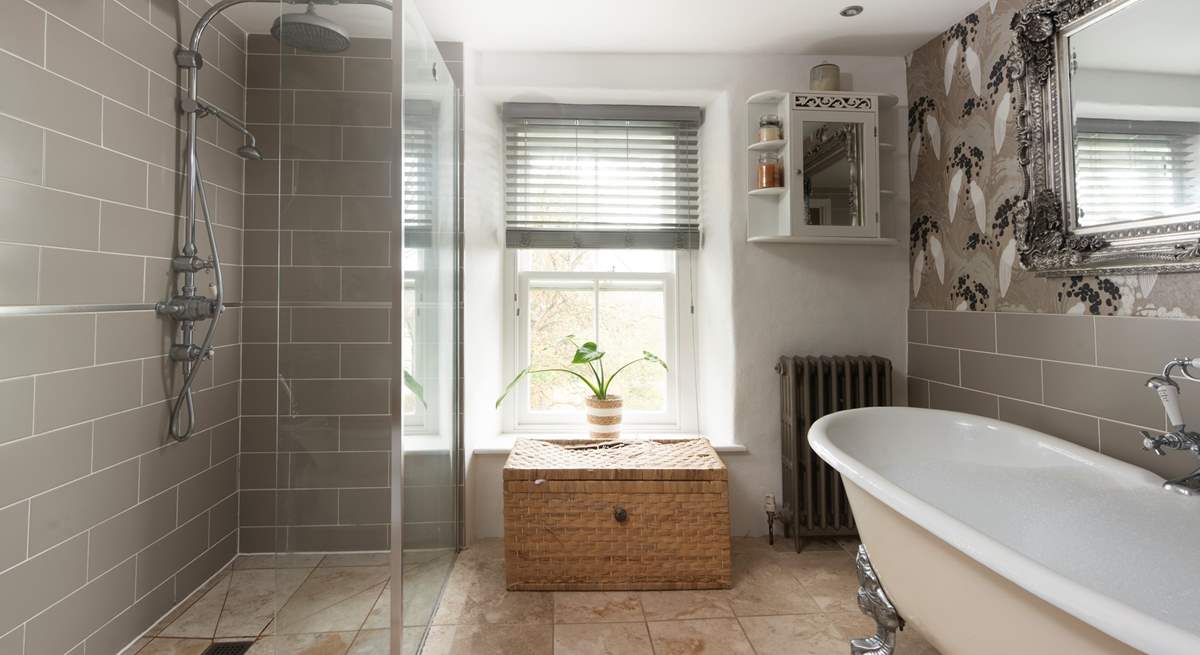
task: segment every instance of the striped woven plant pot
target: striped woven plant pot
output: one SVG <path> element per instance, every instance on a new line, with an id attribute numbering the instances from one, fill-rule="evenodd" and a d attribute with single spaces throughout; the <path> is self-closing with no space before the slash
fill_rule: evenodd
<path id="1" fill-rule="evenodd" d="M 623 399 L 618 396 L 611 395 L 606 399 L 601 400 L 594 396 L 585 397 L 587 408 L 587 420 L 590 437 L 597 439 L 614 439 L 620 436 L 623 408 Z"/>

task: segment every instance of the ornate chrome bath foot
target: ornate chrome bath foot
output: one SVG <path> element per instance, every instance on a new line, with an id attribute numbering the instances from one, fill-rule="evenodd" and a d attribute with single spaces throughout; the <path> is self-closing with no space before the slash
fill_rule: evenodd
<path id="1" fill-rule="evenodd" d="M 860 586 L 857 595 L 857 601 L 861 611 L 876 622 L 876 635 L 851 641 L 851 655 L 892 655 L 895 651 L 896 632 L 904 627 L 904 622 L 895 607 L 888 598 L 873 568 L 864 545 L 860 544 L 856 555 L 857 574 Z"/>

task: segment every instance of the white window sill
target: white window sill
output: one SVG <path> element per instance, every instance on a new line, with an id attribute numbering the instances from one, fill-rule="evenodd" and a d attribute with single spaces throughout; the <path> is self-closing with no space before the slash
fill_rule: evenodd
<path id="1" fill-rule="evenodd" d="M 472 455 L 508 455 L 511 451 L 515 440 L 519 438 L 540 439 L 572 439 L 587 440 L 587 435 L 582 433 L 504 433 L 487 440 L 472 449 Z M 623 432 L 621 439 L 625 440 L 652 439 L 656 438 L 673 439 L 694 438 L 702 435 L 673 432 L 656 433 L 652 432 L 635 432 L 627 434 Z M 744 454 L 749 451 L 744 445 L 731 443 L 712 443 L 713 448 L 720 454 Z"/>

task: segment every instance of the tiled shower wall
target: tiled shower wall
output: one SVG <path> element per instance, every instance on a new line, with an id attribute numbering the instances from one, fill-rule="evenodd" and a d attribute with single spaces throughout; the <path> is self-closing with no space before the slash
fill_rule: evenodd
<path id="1" fill-rule="evenodd" d="M 258 134 L 267 160 L 247 164 L 245 300 L 280 307 L 246 308 L 243 353 L 243 408 L 241 524 L 243 552 L 387 549 L 389 536 L 390 360 L 389 353 L 391 198 L 391 41 L 356 37 L 350 49 L 335 56 L 285 53 L 271 36 L 251 34 L 248 41 L 247 112 L 251 130 Z"/>
<path id="2" fill-rule="evenodd" d="M 1059 436 L 1166 476 L 1186 473 L 1193 462 L 1178 453 L 1161 458 L 1142 451 L 1139 430 L 1162 431 L 1167 424 L 1160 403 L 1143 383 L 1172 356 L 1200 354 L 1200 276 L 1187 274 L 1046 278 L 1024 269 L 1015 256 L 1014 203 L 1021 195 L 1023 180 L 1017 160 L 1015 112 L 1006 64 L 1012 38 L 1011 19 L 1027 0 L 997 0 L 983 5 L 912 54 L 908 72 L 911 185 L 911 308 L 909 326 L 909 403 L 964 411 L 1018 423 Z M 1187 415 L 1200 417 L 1200 384 L 1183 385 L 1182 401 Z"/>
<path id="3" fill-rule="evenodd" d="M 142 305 L 166 298 L 170 284 L 168 259 L 176 248 L 179 140 L 174 49 L 183 29 L 190 30 L 198 15 L 172 0 L 6 0 L 0 22 L 0 190 L 0 305 L 25 307 L 31 315 L 0 315 L 0 628 L 0 654 L 115 653 L 237 553 L 237 479 L 239 371 L 239 310 L 229 310 L 223 318 L 214 362 L 206 367 L 197 384 L 198 433 L 182 445 L 165 438 L 166 402 L 177 384 L 166 358 L 170 326 L 149 310 L 67 313 L 47 305 Z M 234 152 L 240 138 L 207 120 L 200 145 L 232 302 L 239 300 L 242 239 L 242 164 Z M 201 45 L 206 58 L 201 95 L 238 117 L 243 111 L 244 33 L 220 18 Z"/>

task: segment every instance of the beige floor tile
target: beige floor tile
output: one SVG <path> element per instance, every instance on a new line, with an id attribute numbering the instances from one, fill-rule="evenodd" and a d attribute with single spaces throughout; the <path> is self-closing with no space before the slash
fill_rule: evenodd
<path id="1" fill-rule="evenodd" d="M 654 655 L 647 628 L 645 623 L 607 623 L 556 625 L 554 629 L 554 655 Z"/>
<path id="2" fill-rule="evenodd" d="M 278 634 L 291 634 L 315 632 L 357 631 L 361 627 L 378 598 L 390 575 L 389 567 L 338 567 L 334 568 L 317 568 L 283 606 L 276 618 L 274 630 Z"/>
<path id="3" fill-rule="evenodd" d="M 280 609 L 310 574 L 310 569 L 294 568 L 290 569 L 271 569 L 235 570 L 230 577 L 229 589 L 216 631 L 217 638 L 234 637 L 255 637 L 262 633 Z"/>
<path id="4" fill-rule="evenodd" d="M 444 554 L 434 558 L 426 559 L 420 563 L 406 564 L 403 572 L 404 592 L 403 622 L 405 626 L 427 625 L 430 621 L 454 561 L 452 554 Z"/>
<path id="5" fill-rule="evenodd" d="M 496 559 L 504 559 L 504 544 L 502 539 L 481 539 L 462 551 L 459 555 L 460 558 L 465 558 L 471 560 Z"/>
<path id="6" fill-rule="evenodd" d="M 390 566 L 390 552 L 366 552 L 364 553 L 342 553 L 326 555 L 318 565 L 323 568 L 333 567 Z"/>
<path id="7" fill-rule="evenodd" d="M 738 620 L 758 655 L 843 655 L 849 651 L 848 642 L 824 614 L 759 617 L 745 617 Z"/>
<path id="8" fill-rule="evenodd" d="M 757 554 L 735 557 L 733 564 L 733 587 L 730 591 L 730 600 L 733 611 L 738 616 L 754 616 L 815 613 L 820 610 L 811 596 L 781 564 L 786 557 Z"/>
<path id="9" fill-rule="evenodd" d="M 349 650 L 347 655 L 389 655 L 390 641 L 390 631 L 386 629 L 360 631 L 356 636 L 352 645 Z M 409 644 L 405 643 L 403 654 L 416 653 L 415 647 L 410 649 Z"/>
<path id="10" fill-rule="evenodd" d="M 551 592 L 508 592 L 505 587 L 503 560 L 460 558 L 451 574 L 433 621 L 435 625 L 466 624 L 551 624 L 553 620 L 553 601 Z"/>
<path id="11" fill-rule="evenodd" d="M 683 591 L 662 591 L 640 592 L 639 597 L 646 620 L 650 621 L 665 620 L 680 620 L 706 618 L 732 618 L 734 614 L 731 605 L 731 596 L 728 590 L 687 590 Z"/>
<path id="12" fill-rule="evenodd" d="M 256 554 L 254 555 L 241 555 L 233 563 L 233 569 L 237 570 L 258 569 L 304 568 L 312 568 L 321 562 L 324 556 L 320 554 Z"/>
<path id="13" fill-rule="evenodd" d="M 431 627 L 421 655 L 553 655 L 553 625 L 443 625 Z"/>
<path id="14" fill-rule="evenodd" d="M 553 592 L 554 620 L 555 624 L 576 623 L 641 622 L 645 620 L 637 593 L 633 592 L 601 592 L 580 591 L 576 592 Z"/>
<path id="15" fill-rule="evenodd" d="M 402 638 L 402 655 L 418 655 L 421 651 L 422 641 L 425 635 L 426 627 L 409 627 L 403 629 Z"/>
<path id="16" fill-rule="evenodd" d="M 439 549 L 408 549 L 403 552 L 402 559 L 405 568 L 422 565 L 440 560 L 450 559 L 452 560 L 455 554 L 453 549 L 437 548 Z"/>
<path id="17" fill-rule="evenodd" d="M 258 640 L 248 651 L 246 655 L 346 655 L 355 636 L 355 632 L 333 632 L 329 633 L 270 636 Z"/>
<path id="18" fill-rule="evenodd" d="M 200 655 L 212 643 L 210 640 L 165 638 L 155 638 L 145 647 L 137 655 Z"/>
<path id="19" fill-rule="evenodd" d="M 875 625 L 873 620 L 857 610 L 853 612 L 832 613 L 828 615 L 831 622 L 839 631 L 847 642 L 851 639 L 867 637 L 875 634 Z M 897 635 L 897 652 L 906 655 L 939 655 L 939 651 L 914 626 L 910 624 Z"/>
<path id="20" fill-rule="evenodd" d="M 722 655 L 754 655 L 754 650 L 744 634 L 736 619 L 703 619 L 699 620 L 654 622 L 648 624 L 655 655 L 704 655 L 720 653 Z"/>
<path id="21" fill-rule="evenodd" d="M 384 586 L 384 587 L 368 615 L 362 627 L 363 630 L 373 630 L 389 628 L 391 619 L 390 614 L 390 608 L 392 592 L 390 582 Z M 406 587 L 405 591 L 406 597 L 409 592 Z M 426 621 L 421 624 L 428 623 L 428 615 Z"/>
<path id="22" fill-rule="evenodd" d="M 159 631 L 158 636 L 181 638 L 202 638 L 213 639 L 230 586 L 231 576 L 225 576 L 215 585 L 176 618 Z"/>
<path id="23" fill-rule="evenodd" d="M 794 576 L 812 597 L 823 612 L 852 612 L 858 610 L 856 597 L 858 588 L 857 573 L 853 560 L 843 551 L 839 550 L 835 552 L 818 552 L 802 553 L 780 560 L 781 564 Z"/>

